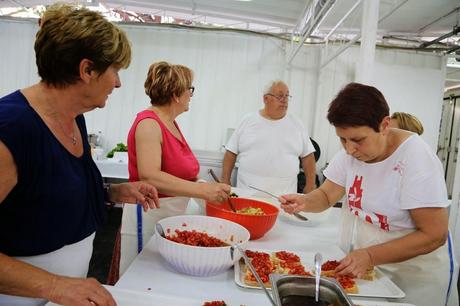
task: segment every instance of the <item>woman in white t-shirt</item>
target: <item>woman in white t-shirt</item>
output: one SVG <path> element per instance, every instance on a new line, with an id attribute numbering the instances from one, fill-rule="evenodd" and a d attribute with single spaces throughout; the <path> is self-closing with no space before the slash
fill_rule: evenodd
<path id="1" fill-rule="evenodd" d="M 427 144 L 416 134 L 400 129 L 389 128 L 389 107 L 380 91 L 373 87 L 355 83 L 351 83 L 341 90 L 329 107 L 327 118 L 334 127 L 344 149 L 337 154 L 324 172 L 326 180 L 320 187 L 305 195 L 285 195 L 280 198 L 282 208 L 289 213 L 301 211 L 320 212 L 332 206 L 345 195 L 347 200 L 344 204 L 345 217 L 354 221 L 348 223 L 355 227 L 349 243 L 354 247 L 341 261 L 335 272 L 340 275 L 350 274 L 356 277 L 362 277 L 370 267 L 379 266 L 406 294 L 406 298 L 401 300 L 418 305 L 445 305 L 451 290 L 454 297 L 449 300 L 455 302 L 457 295 L 455 284 L 451 289 L 452 276 L 450 254 L 448 245 L 448 201 L 442 166 L 437 157 Z"/>

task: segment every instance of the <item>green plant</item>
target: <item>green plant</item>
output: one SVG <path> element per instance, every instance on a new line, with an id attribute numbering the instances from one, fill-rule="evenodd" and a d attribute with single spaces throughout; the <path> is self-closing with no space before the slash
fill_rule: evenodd
<path id="1" fill-rule="evenodd" d="M 109 158 L 113 158 L 114 154 L 114 152 L 126 152 L 128 151 L 128 147 L 123 143 L 118 143 L 115 148 L 114 148 L 109 152 L 107 153 L 106 157 Z"/>

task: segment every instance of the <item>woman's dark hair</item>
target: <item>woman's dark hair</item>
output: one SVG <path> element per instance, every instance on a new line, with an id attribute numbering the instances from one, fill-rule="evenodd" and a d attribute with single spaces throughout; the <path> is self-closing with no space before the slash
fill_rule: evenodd
<path id="1" fill-rule="evenodd" d="M 348 127 L 367 126 L 373 129 L 374 131 L 379 132 L 380 124 L 385 117 L 389 115 L 389 107 L 382 93 L 377 88 L 357 83 L 350 83 L 343 88 L 338 94 L 334 100 L 330 103 L 327 116 L 328 121 L 334 126 L 343 128 Z"/>

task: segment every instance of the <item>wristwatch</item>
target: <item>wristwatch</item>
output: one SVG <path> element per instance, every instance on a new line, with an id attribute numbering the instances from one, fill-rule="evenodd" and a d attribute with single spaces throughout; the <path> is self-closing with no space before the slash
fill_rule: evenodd
<path id="1" fill-rule="evenodd" d="M 111 184 L 109 183 L 105 183 L 103 184 L 104 194 L 104 199 L 105 203 L 109 204 L 110 205 L 115 205 L 115 202 L 110 199 L 110 192 Z"/>

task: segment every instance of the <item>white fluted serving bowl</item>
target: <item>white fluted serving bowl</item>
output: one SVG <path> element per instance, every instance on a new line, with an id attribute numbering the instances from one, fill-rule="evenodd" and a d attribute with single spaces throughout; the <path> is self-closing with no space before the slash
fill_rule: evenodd
<path id="1" fill-rule="evenodd" d="M 181 231 L 188 230 L 188 231 L 195 230 L 199 232 L 204 232 L 225 242 L 229 245 L 222 247 L 204 247 L 192 246 L 179 243 L 164 238 L 159 235 L 157 229 L 155 229 L 156 242 L 158 245 L 159 251 L 163 258 L 178 272 L 195 276 L 210 276 L 219 274 L 225 271 L 234 265 L 240 258 L 239 252 L 236 251 L 233 260 L 231 257 L 230 245 L 234 244 L 238 243 L 244 248 L 250 237 L 250 234 L 246 228 L 234 222 L 219 218 L 197 215 L 182 215 L 165 218 L 159 221 L 166 235 L 173 235 L 176 229 Z"/>

